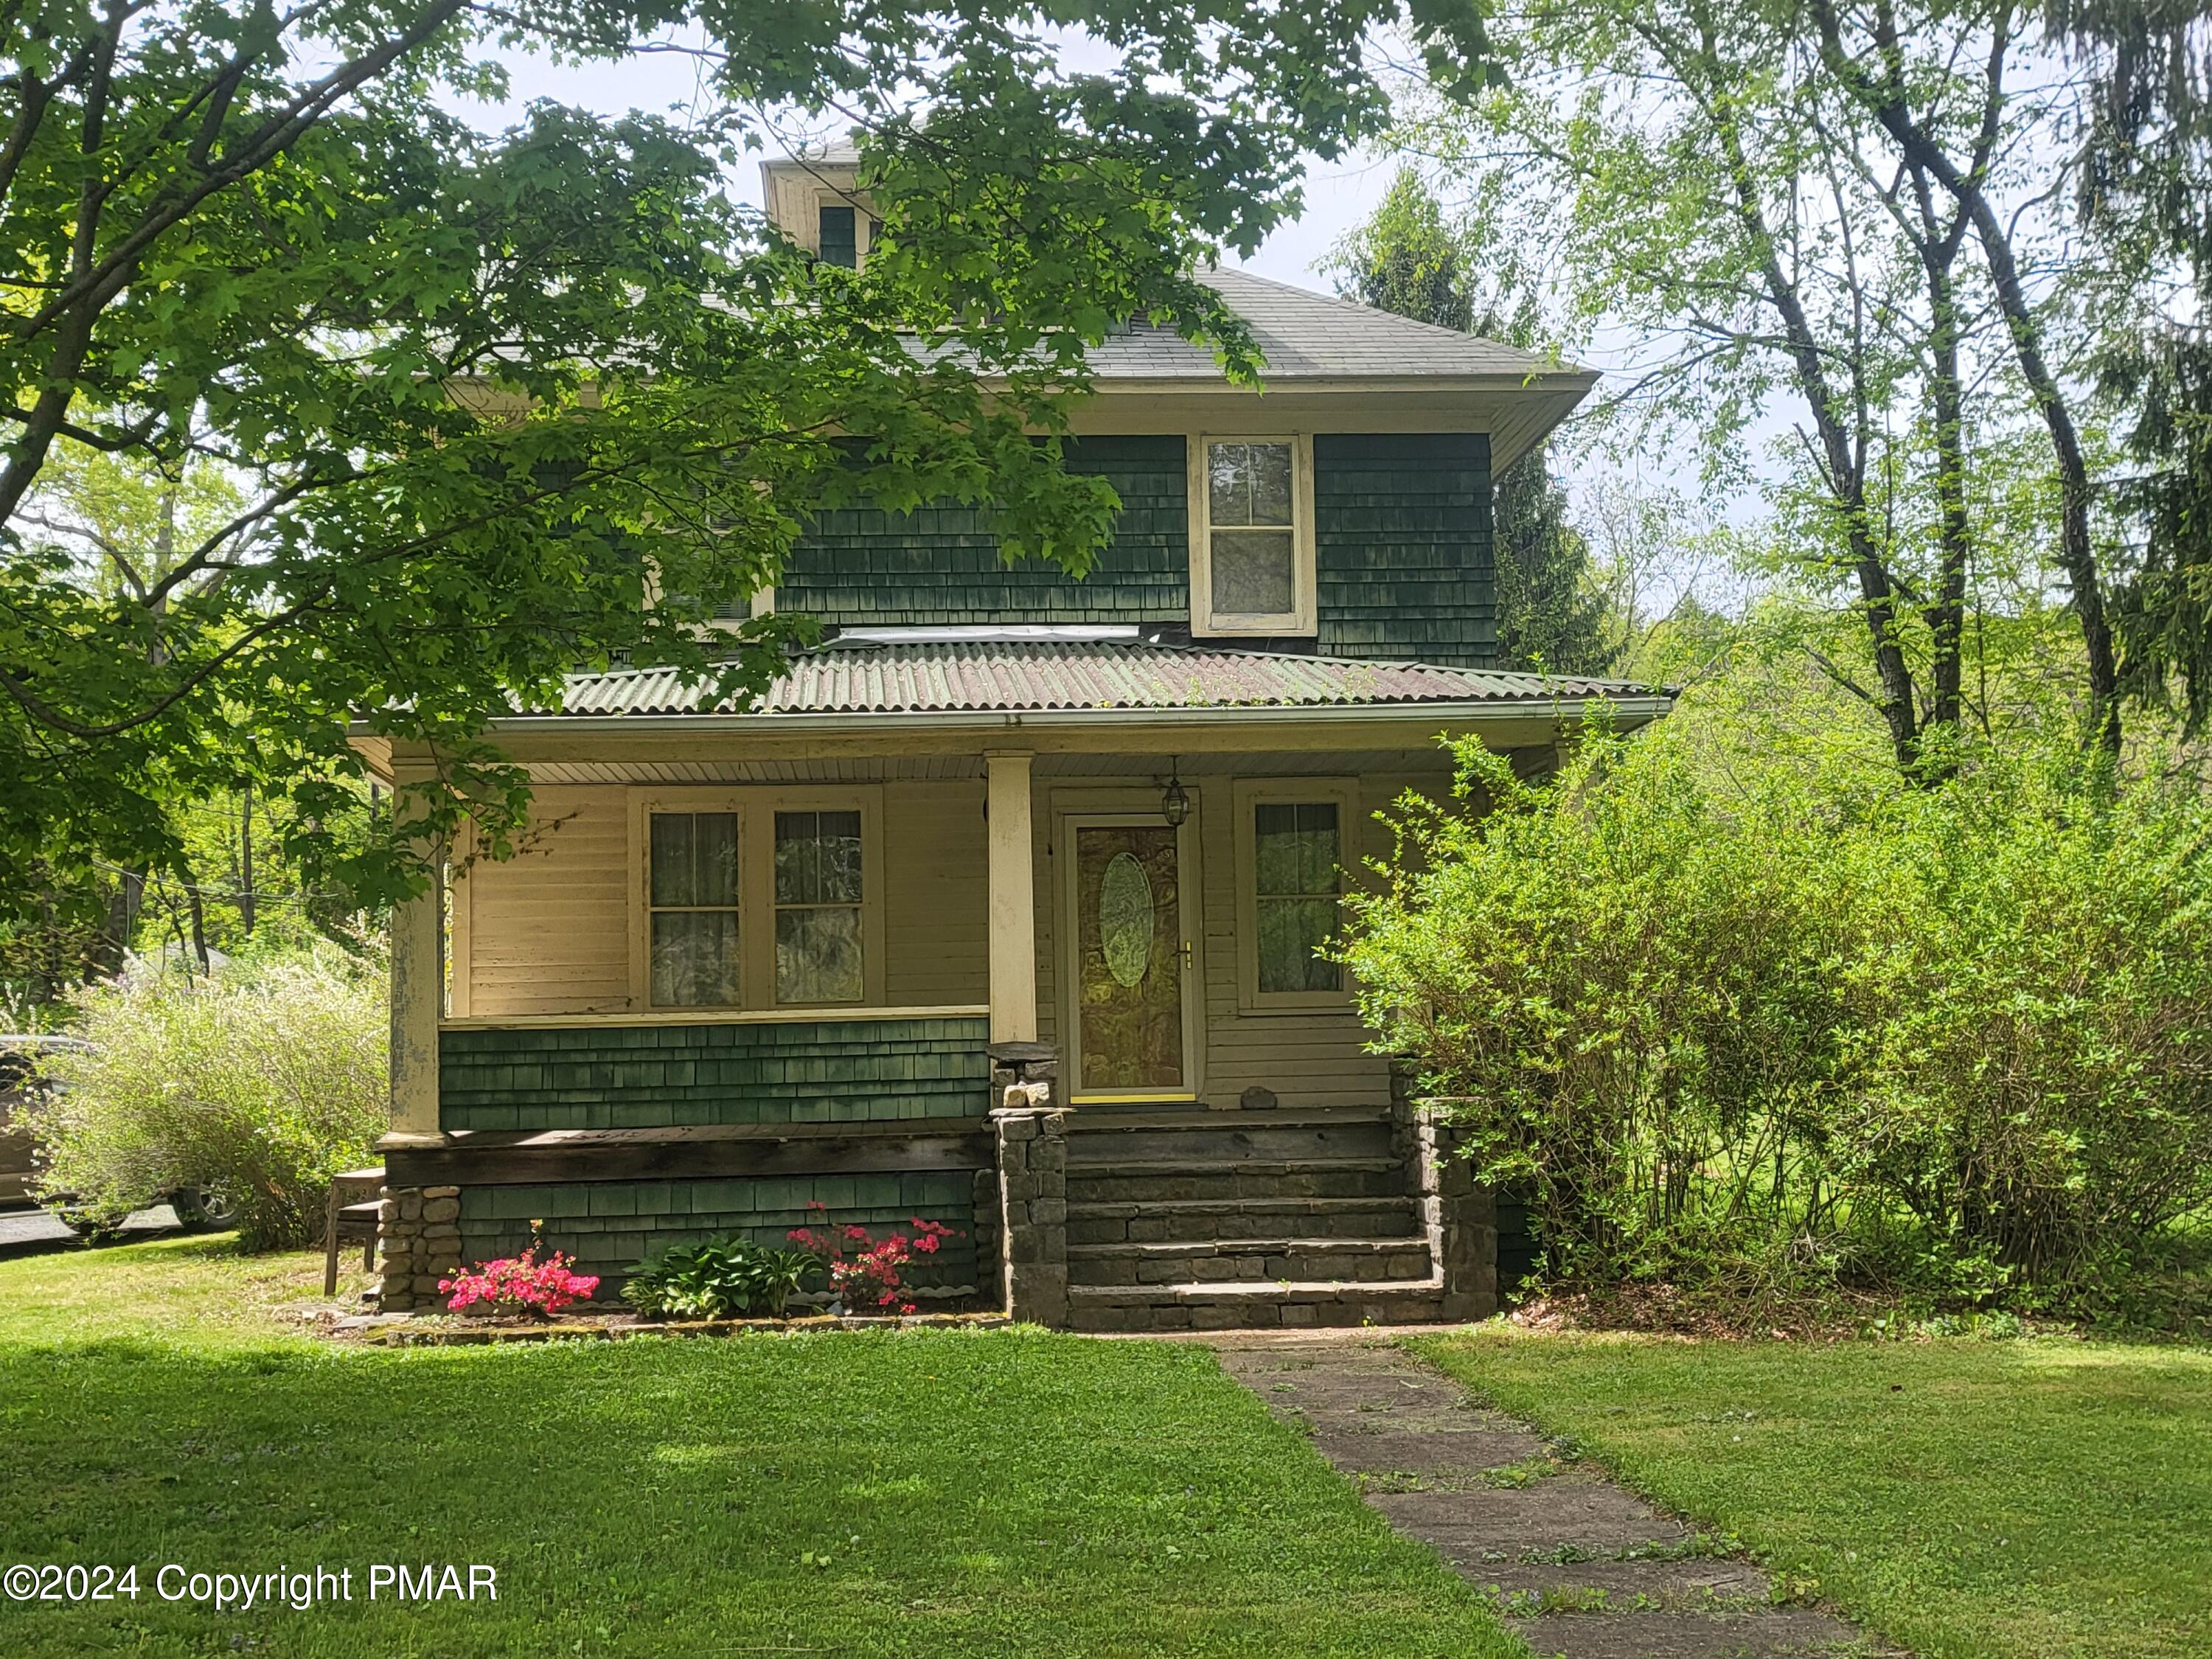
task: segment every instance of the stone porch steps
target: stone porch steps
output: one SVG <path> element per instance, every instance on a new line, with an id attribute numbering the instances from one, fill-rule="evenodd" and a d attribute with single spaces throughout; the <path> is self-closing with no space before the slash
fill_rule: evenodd
<path id="1" fill-rule="evenodd" d="M 1227 1237 L 1193 1242 L 1070 1244 L 1067 1252 L 1071 1285 L 1148 1285 L 1195 1283 L 1324 1282 L 1342 1284 L 1426 1280 L 1432 1268 L 1426 1239 L 1407 1237 L 1291 1237 L 1274 1238 Z"/>
<path id="2" fill-rule="evenodd" d="M 1070 1206 L 1103 1201 L 1227 1199 L 1396 1197 L 1406 1194 L 1406 1170 L 1401 1159 L 1393 1156 L 1275 1158 L 1202 1156 L 1194 1147 L 1191 1157 L 1105 1159 L 1079 1156 L 1074 1148 L 1081 1139 L 1073 1134 L 1065 1182 Z"/>
<path id="3" fill-rule="evenodd" d="M 1311 1109 L 1302 1111 L 1269 1110 L 1233 1113 L 1187 1113 L 1179 1117 L 1154 1114 L 1126 1116 L 1102 1112 L 1081 1115 L 1070 1127 L 1068 1150 L 1070 1166 L 1170 1161 L 1185 1167 L 1198 1163 L 1392 1158 L 1397 1151 L 1387 1112 L 1366 1109 Z"/>
<path id="4" fill-rule="evenodd" d="M 1443 1286 L 1433 1261 L 1405 1133 L 1385 1108 L 1357 1108 L 1073 1114 L 1067 1125 L 1065 1179 L 1068 1312 L 1075 1328 L 1101 1332 L 1416 1322 L 1443 1317 Z"/>
<path id="5" fill-rule="evenodd" d="M 1332 1281 L 1254 1284 L 1210 1282 L 1127 1287 L 1070 1285 L 1067 1293 L 1071 1322 L 1076 1330 L 1104 1333 L 1187 1329 L 1210 1330 L 1278 1326 L 1335 1327 L 1435 1322 L 1443 1317 L 1442 1284 L 1433 1280 L 1355 1285 Z"/>
<path id="6" fill-rule="evenodd" d="M 1071 1245 L 1284 1238 L 1404 1238 L 1421 1233 L 1417 1200 L 1401 1195 L 1339 1197 L 1263 1197 L 1073 1202 L 1068 1207 L 1068 1237 Z"/>

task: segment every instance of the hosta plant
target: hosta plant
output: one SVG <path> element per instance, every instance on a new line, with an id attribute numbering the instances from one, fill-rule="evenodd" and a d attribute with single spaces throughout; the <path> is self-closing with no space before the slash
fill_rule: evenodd
<path id="1" fill-rule="evenodd" d="M 623 1291 L 624 1298 L 642 1313 L 652 1317 L 723 1318 L 743 1315 L 780 1316 L 805 1275 L 816 1267 L 816 1258 L 807 1252 L 767 1248 L 740 1233 L 673 1244 L 631 1267 Z"/>

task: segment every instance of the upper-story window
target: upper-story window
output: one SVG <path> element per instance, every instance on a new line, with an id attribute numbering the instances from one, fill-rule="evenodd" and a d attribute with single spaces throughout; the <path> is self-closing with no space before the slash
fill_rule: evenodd
<path id="1" fill-rule="evenodd" d="M 1191 442 L 1191 577 L 1193 632 L 1200 635 L 1278 635 L 1316 632 L 1311 443 L 1306 435 L 1231 436 L 1200 434 Z"/>
<path id="2" fill-rule="evenodd" d="M 763 201 L 769 219 L 797 245 L 826 264 L 857 270 L 867 260 L 880 228 L 872 211 L 868 194 L 859 187 L 858 157 L 849 149 L 829 154 L 764 161 L 762 168 Z"/>
<path id="3" fill-rule="evenodd" d="M 857 267 L 859 251 L 858 214 L 852 205 L 824 201 L 818 209 L 817 254 L 823 263 L 850 269 Z"/>

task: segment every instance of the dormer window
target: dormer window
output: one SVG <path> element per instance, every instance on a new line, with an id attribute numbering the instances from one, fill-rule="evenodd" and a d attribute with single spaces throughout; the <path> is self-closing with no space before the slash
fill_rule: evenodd
<path id="1" fill-rule="evenodd" d="M 828 153 L 764 161 L 762 166 L 763 202 L 769 220 L 794 243 L 825 264 L 856 270 L 866 261 L 879 228 L 866 193 L 860 189 L 858 156 L 850 149 L 834 149 Z"/>
<path id="2" fill-rule="evenodd" d="M 1308 435 L 1236 436 L 1200 434 L 1192 442 L 1190 489 L 1192 628 L 1194 635 L 1299 635 L 1316 632 L 1311 444 Z"/>
<path id="3" fill-rule="evenodd" d="M 819 207 L 817 244 L 819 257 L 823 262 L 848 269 L 856 268 L 859 256 L 857 213 L 854 206 L 824 201 Z"/>

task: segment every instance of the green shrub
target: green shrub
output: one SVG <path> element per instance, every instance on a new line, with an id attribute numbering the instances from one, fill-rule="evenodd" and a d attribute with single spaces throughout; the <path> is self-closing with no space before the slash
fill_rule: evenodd
<path id="1" fill-rule="evenodd" d="M 96 1216 L 119 1217 L 179 1187 L 218 1186 L 235 1207 L 241 1244 L 252 1249 L 296 1247 L 320 1237 L 330 1177 L 373 1160 L 372 1145 L 388 1125 L 385 981 L 380 963 L 357 963 L 328 948 L 311 955 L 233 964 L 210 979 L 155 972 L 88 989 L 76 1030 L 91 1047 L 42 1061 L 42 1074 L 59 1086 L 27 1113 L 49 1190 L 73 1194 L 73 1206 Z"/>
<path id="2" fill-rule="evenodd" d="M 1644 1275 L 1765 1291 L 1840 1274 L 1911 1277 L 1959 1293 L 2061 1276 L 2112 1256 L 2212 1199 L 2212 924 L 2204 863 L 2212 814 L 2197 791 L 2147 777 L 2116 792 L 2063 765 L 1984 759 L 1941 788 L 1783 763 L 1717 769 L 1664 728 L 1626 740 L 1595 734 L 1550 781 L 1523 783 L 1502 757 L 1462 748 L 1462 790 L 1495 807 L 1486 817 L 1408 805 L 1387 887 L 1354 901 L 1347 954 L 1387 1047 L 1414 1056 L 1431 1091 L 1453 1102 L 1484 1178 L 1523 1193 L 1553 1270 L 1593 1280 Z"/>
<path id="3" fill-rule="evenodd" d="M 672 1245 L 630 1267 L 623 1291 L 625 1299 L 649 1317 L 724 1318 L 742 1315 L 780 1317 L 806 1273 L 819 1265 L 811 1253 L 766 1248 L 739 1233 Z"/>
<path id="4" fill-rule="evenodd" d="M 2038 1279 L 2067 1275 L 2093 1258 L 2124 1251 L 2212 1197 L 2212 902 L 2205 856 L 2212 820 L 2197 790 L 2147 777 L 2110 799 L 2063 774 L 1994 765 L 1941 793 L 1901 799 L 1863 865 L 1862 905 L 1873 917 L 1846 970 L 1858 1083 L 1836 1127 L 1867 1182 L 1960 1255 L 1981 1255 Z"/>

